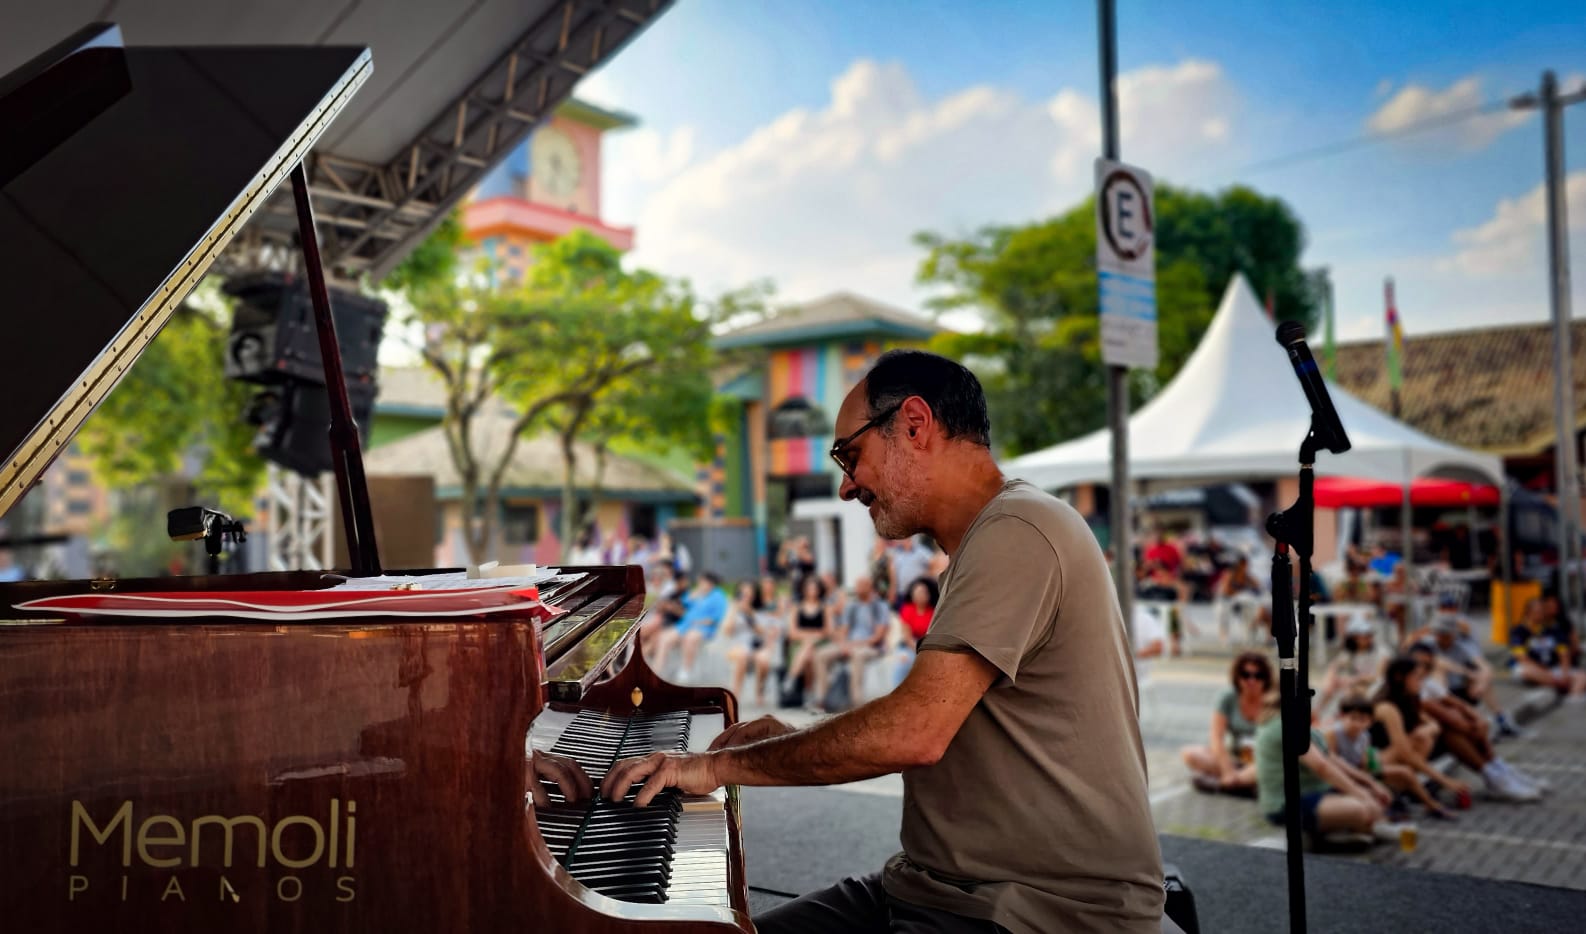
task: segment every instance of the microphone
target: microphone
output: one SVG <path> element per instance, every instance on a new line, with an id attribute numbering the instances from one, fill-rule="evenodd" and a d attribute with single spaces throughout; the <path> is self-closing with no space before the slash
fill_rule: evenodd
<path id="1" fill-rule="evenodd" d="M 1302 325 L 1293 321 L 1285 321 L 1277 327 L 1276 340 L 1286 350 L 1312 411 L 1312 429 L 1319 447 L 1334 454 L 1343 454 L 1351 448 L 1351 444 L 1340 421 L 1321 373 L 1305 341 L 1305 332 Z"/>

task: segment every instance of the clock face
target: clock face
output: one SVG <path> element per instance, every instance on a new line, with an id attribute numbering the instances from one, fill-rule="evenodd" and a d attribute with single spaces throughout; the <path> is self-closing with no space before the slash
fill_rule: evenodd
<path id="1" fill-rule="evenodd" d="M 576 192 L 581 178 L 581 163 L 576 145 L 567 135 L 553 128 L 547 127 L 535 132 L 531 146 L 531 175 L 544 195 L 560 200 L 568 199 Z"/>

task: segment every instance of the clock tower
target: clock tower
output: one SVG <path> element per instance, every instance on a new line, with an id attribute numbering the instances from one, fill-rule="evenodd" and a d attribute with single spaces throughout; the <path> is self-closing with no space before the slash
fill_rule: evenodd
<path id="1" fill-rule="evenodd" d="M 571 98 L 480 181 L 463 210 L 465 234 L 490 261 L 492 273 L 501 283 L 520 279 L 533 245 L 555 239 L 575 229 L 587 229 L 623 252 L 633 247 L 634 229 L 610 225 L 600 217 L 601 145 L 603 133 L 636 126 L 635 118 Z"/>

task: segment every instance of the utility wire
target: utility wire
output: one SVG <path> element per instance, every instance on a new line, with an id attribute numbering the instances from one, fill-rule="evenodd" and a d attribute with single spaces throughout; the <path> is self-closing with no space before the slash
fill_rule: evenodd
<path id="1" fill-rule="evenodd" d="M 1236 177 L 1281 168 L 1378 144 L 1384 142 L 1455 125 L 1480 116 L 1508 109 L 1510 105 L 1509 100 L 1497 100 L 1412 122 L 1392 131 L 1371 133 L 1249 164 L 1234 173 Z"/>

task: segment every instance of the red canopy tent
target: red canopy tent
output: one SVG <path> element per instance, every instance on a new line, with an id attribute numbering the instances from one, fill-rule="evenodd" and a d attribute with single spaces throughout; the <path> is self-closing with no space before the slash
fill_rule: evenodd
<path id="1" fill-rule="evenodd" d="M 1403 487 L 1397 484 L 1364 479 L 1323 477 L 1315 480 L 1315 500 L 1317 506 L 1331 508 L 1390 507 L 1403 505 Z M 1411 483 L 1411 506 L 1419 507 L 1499 506 L 1500 492 L 1496 486 L 1433 478 L 1420 478 Z"/>

